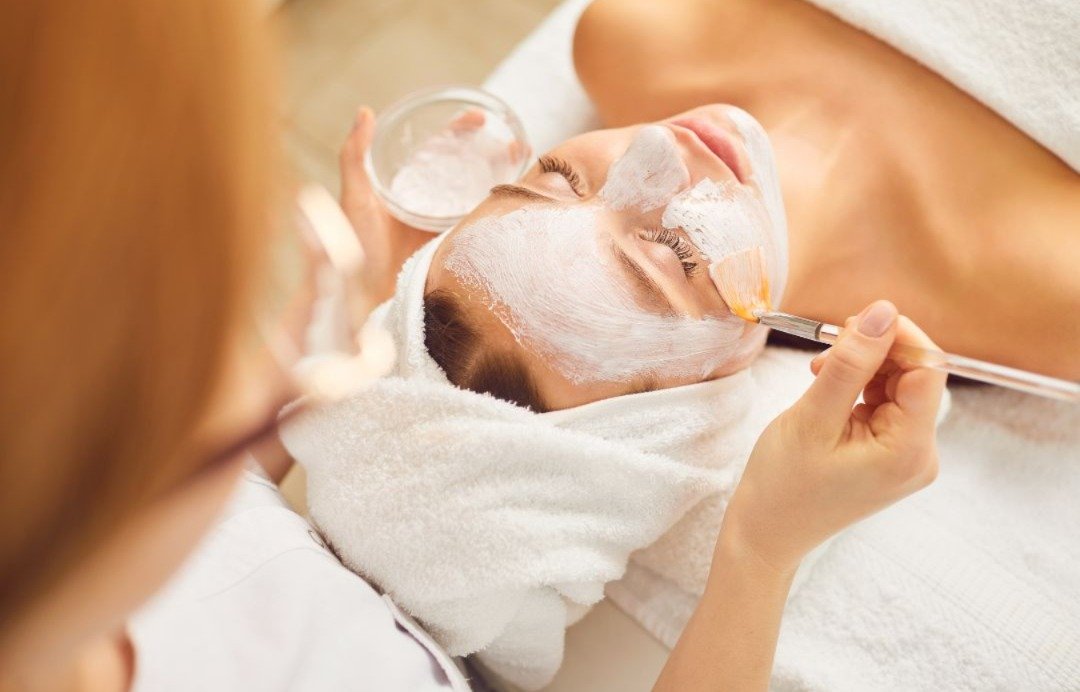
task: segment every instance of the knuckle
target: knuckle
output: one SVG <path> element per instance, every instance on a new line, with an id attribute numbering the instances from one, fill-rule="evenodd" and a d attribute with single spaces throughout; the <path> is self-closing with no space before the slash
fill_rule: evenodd
<path id="1" fill-rule="evenodd" d="M 869 365 L 865 356 L 852 347 L 834 349 L 823 366 L 823 370 L 828 369 L 833 377 L 845 382 L 852 382 L 867 379 L 866 371 Z"/>

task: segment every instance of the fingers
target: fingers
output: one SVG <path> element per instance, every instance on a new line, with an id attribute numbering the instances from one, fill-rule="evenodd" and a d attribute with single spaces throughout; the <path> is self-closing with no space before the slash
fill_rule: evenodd
<path id="1" fill-rule="evenodd" d="M 364 162 L 365 156 L 374 135 L 375 125 L 375 116 L 370 108 L 364 106 L 359 108 L 352 127 L 342 148 L 339 158 L 341 181 L 341 203 L 355 227 L 359 227 L 357 216 L 362 216 L 376 212 L 376 202 Z"/>
<path id="2" fill-rule="evenodd" d="M 373 139 L 375 126 L 375 117 L 373 112 L 368 106 L 362 106 L 358 110 L 351 129 L 341 150 L 339 158 L 339 164 L 344 185 L 348 183 L 350 179 L 358 179 L 367 184 L 367 175 L 363 164 L 365 155 Z"/>
<path id="3" fill-rule="evenodd" d="M 821 367 L 827 358 L 830 351 L 831 351 L 831 347 L 830 347 L 815 355 L 810 364 L 811 371 L 816 377 L 819 373 Z"/>
<path id="4" fill-rule="evenodd" d="M 372 142 L 375 128 L 375 116 L 373 110 L 367 106 L 361 106 L 358 110 L 354 124 L 354 132 L 362 153 L 365 152 Z"/>
<path id="5" fill-rule="evenodd" d="M 853 323 L 849 321 L 839 340 L 831 349 L 818 370 L 817 378 L 800 401 L 807 407 L 809 416 L 829 428 L 841 429 L 849 420 L 856 400 L 880 369 L 895 338 L 898 309 L 889 301 L 877 301 L 866 308 Z"/>
<path id="6" fill-rule="evenodd" d="M 936 426 L 936 419 L 947 377 L 946 373 L 934 369 L 901 364 L 902 371 L 892 381 L 892 389 L 888 397 L 918 426 L 931 430 Z M 898 320 L 897 331 L 897 342 L 934 350 L 940 350 L 938 346 L 920 329 L 909 319 L 902 317 Z"/>
<path id="7" fill-rule="evenodd" d="M 485 115 L 483 111 L 479 109 L 474 108 L 463 111 L 450 122 L 450 130 L 456 134 L 459 134 L 477 130 L 483 126 L 485 122 Z"/>

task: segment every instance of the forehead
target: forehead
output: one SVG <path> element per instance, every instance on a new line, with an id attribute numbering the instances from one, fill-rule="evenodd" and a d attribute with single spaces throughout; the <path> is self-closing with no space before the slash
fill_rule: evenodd
<path id="1" fill-rule="evenodd" d="M 520 344 L 510 329 L 488 307 L 490 296 L 467 284 L 446 267 L 446 258 L 451 250 L 453 238 L 448 237 L 439 248 L 430 267 L 425 288 L 425 293 L 437 289 L 449 292 L 459 299 L 467 315 L 467 321 L 482 333 L 486 348 L 495 351 L 513 353 L 533 379 L 543 401 L 554 410 L 582 405 L 600 399 L 612 397 L 627 393 L 626 383 L 607 382 L 593 383 L 587 386 L 573 383 L 548 360 Z M 629 388 L 648 389 L 646 382 L 631 382 Z M 510 206 L 519 207 L 519 202 Z"/>

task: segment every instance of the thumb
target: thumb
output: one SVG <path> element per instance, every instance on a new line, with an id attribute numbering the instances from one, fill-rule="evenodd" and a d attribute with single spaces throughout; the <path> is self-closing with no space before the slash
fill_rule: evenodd
<path id="1" fill-rule="evenodd" d="M 363 106 L 358 109 L 355 124 L 359 144 L 361 152 L 365 151 L 370 147 L 374 134 L 376 118 L 373 110 L 367 106 Z"/>
<path id="2" fill-rule="evenodd" d="M 890 302 L 882 300 L 871 304 L 860 313 L 854 323 L 846 328 L 821 366 L 816 378 L 802 399 L 810 415 L 831 429 L 847 423 L 857 398 L 883 364 L 895 338 L 895 326 L 898 314 L 897 308 Z"/>

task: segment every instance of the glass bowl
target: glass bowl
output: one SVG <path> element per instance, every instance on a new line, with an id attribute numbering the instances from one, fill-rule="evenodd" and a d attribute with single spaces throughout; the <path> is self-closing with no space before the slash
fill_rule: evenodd
<path id="1" fill-rule="evenodd" d="M 408 95 L 379 114 L 372 143 L 365 156 L 365 167 L 374 190 L 394 216 L 410 226 L 438 233 L 450 229 L 487 196 L 492 186 L 517 180 L 529 165 L 530 149 L 521 120 L 502 100 L 480 89 L 462 85 L 428 89 Z"/>

